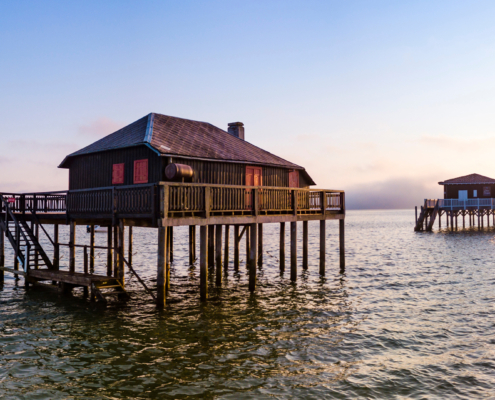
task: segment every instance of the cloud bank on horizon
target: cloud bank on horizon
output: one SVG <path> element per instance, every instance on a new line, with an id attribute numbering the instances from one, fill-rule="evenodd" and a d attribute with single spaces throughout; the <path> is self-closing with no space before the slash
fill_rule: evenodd
<path id="1" fill-rule="evenodd" d="M 495 4 L 488 1 L 388 2 L 348 1 L 226 2 L 152 2 L 152 8 L 117 1 L 75 3 L 56 1 L 46 4 L 15 2 L 0 4 L 0 88 L 0 191 L 43 191 L 67 189 L 67 171 L 56 168 L 68 154 L 152 112 L 205 121 L 224 129 L 230 121 L 244 121 L 247 141 L 305 167 L 320 188 L 345 189 L 348 208 L 410 208 L 427 198 L 442 197 L 441 180 L 474 173 L 495 177 L 495 162 L 490 151 L 495 143 L 495 25 L 491 22 Z"/>

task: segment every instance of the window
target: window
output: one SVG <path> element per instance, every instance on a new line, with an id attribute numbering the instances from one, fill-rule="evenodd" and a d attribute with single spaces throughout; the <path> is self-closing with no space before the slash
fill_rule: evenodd
<path id="1" fill-rule="evenodd" d="M 112 185 L 121 184 L 125 183 L 124 182 L 124 163 L 119 163 L 121 164 L 113 164 L 112 173 Z"/>
<path id="2" fill-rule="evenodd" d="M 483 196 L 486 197 L 491 197 L 491 188 L 490 186 L 486 186 L 484 187 L 483 188 Z"/>
<path id="3" fill-rule="evenodd" d="M 477 197 L 477 190 L 473 190 L 473 197 Z"/>
<path id="4" fill-rule="evenodd" d="M 148 159 L 144 159 L 142 160 L 138 160 L 134 161 L 134 184 L 144 183 L 148 183 Z"/>
<path id="5" fill-rule="evenodd" d="M 299 171 L 295 170 L 293 170 L 289 172 L 289 187 L 294 187 L 298 188 L 299 186 Z"/>

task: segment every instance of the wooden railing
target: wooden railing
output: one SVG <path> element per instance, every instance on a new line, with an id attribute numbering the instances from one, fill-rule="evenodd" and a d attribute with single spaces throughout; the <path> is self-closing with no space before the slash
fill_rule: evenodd
<path id="1" fill-rule="evenodd" d="M 12 212 L 27 213 L 31 212 L 40 213 L 66 212 L 68 218 L 111 218 L 115 220 L 121 218 L 148 218 L 152 219 L 190 217 L 208 217 L 212 215 L 295 215 L 306 214 L 343 213 L 345 209 L 344 192 L 336 190 L 318 190 L 294 188 L 180 183 L 161 182 L 153 184 L 117 186 L 59 192 L 22 194 L 2 193 Z"/>
<path id="2" fill-rule="evenodd" d="M 478 198 L 474 199 L 425 199 L 425 208 L 434 208 L 438 202 L 440 208 L 445 209 L 462 209 L 475 208 L 473 209 L 486 208 L 495 209 L 495 198 Z"/>

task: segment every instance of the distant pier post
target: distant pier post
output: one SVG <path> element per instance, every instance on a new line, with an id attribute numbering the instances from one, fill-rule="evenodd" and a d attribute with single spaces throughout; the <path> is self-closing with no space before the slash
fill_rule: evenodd
<path id="1" fill-rule="evenodd" d="M 417 227 L 418 217 L 418 210 L 416 205 L 415 208 L 415 221 Z"/>
<path id="2" fill-rule="evenodd" d="M 208 247 L 209 229 L 207 226 L 200 226 L 200 297 L 201 301 L 206 301 L 208 297 L 208 253 L 209 245 Z"/>
<path id="3" fill-rule="evenodd" d="M 290 277 L 291 281 L 295 282 L 297 279 L 297 222 L 291 222 L 290 228 L 291 228 L 290 232 L 291 240 L 290 250 L 291 252 L 290 256 L 291 264 L 291 270 Z"/>
<path id="4" fill-rule="evenodd" d="M 0 228 L 0 285 L 3 285 L 4 281 L 4 272 L 3 268 L 5 267 L 5 237 L 4 230 Z"/>
<path id="5" fill-rule="evenodd" d="M 256 274 L 257 252 L 257 242 L 258 244 L 257 235 L 257 224 L 255 223 L 250 226 L 250 246 L 249 269 L 249 290 L 254 293 L 256 286 Z"/>
<path id="6" fill-rule="evenodd" d="M 216 225 L 215 230 L 215 263 L 216 283 L 217 287 L 222 285 L 222 225 Z"/>
<path id="7" fill-rule="evenodd" d="M 308 221 L 303 221 L 303 260 L 302 265 L 303 269 L 308 269 Z"/>
<path id="8" fill-rule="evenodd" d="M 59 226 L 58 224 L 54 224 L 54 228 L 53 239 L 54 243 L 53 260 L 53 265 L 55 270 L 59 270 L 60 256 L 59 234 Z"/>
<path id="9" fill-rule="evenodd" d="M 321 276 L 325 276 L 326 248 L 326 221 L 324 220 L 320 220 L 320 253 L 319 272 Z"/>
<path id="10" fill-rule="evenodd" d="M 282 274 L 285 270 L 285 222 L 281 222 L 280 225 L 280 256 L 279 254 L 280 262 L 280 271 Z"/>
<path id="11" fill-rule="evenodd" d="M 166 271 L 167 234 L 168 230 L 167 227 L 158 227 L 158 244 L 157 267 L 157 306 L 162 309 L 166 303 L 166 277 L 165 279 Z"/>
<path id="12" fill-rule="evenodd" d="M 230 231 L 230 227 L 229 225 L 225 225 L 225 230 L 224 249 L 224 270 L 226 274 L 228 272 L 229 256 L 229 247 Z"/>
<path id="13" fill-rule="evenodd" d="M 344 219 L 340 219 L 339 222 L 339 237 L 340 247 L 340 271 L 344 273 L 345 267 L 345 223 Z"/>
<path id="14" fill-rule="evenodd" d="M 70 251 L 69 260 L 69 271 L 73 273 L 74 271 L 75 273 L 75 247 L 74 247 L 76 240 L 76 225 L 75 221 L 71 221 L 70 224 L 70 230 L 69 247 Z"/>

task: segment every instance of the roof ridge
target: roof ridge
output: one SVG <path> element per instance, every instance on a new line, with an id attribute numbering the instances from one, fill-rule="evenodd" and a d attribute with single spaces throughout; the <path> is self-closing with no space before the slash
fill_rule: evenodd
<path id="1" fill-rule="evenodd" d="M 151 141 L 153 133 L 154 113 L 150 113 L 148 116 L 147 126 L 146 129 L 145 133 L 144 142 L 149 143 L 151 143 Z"/>

